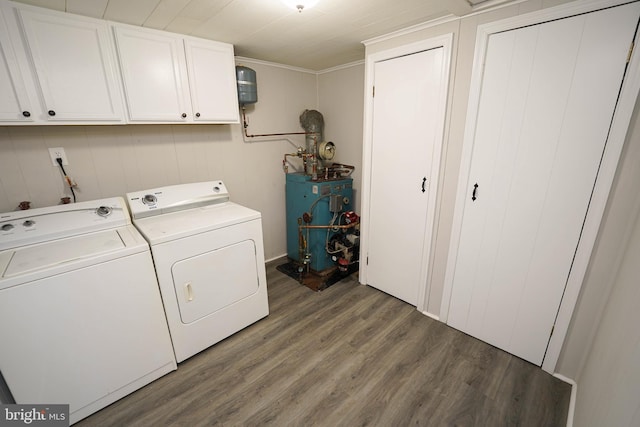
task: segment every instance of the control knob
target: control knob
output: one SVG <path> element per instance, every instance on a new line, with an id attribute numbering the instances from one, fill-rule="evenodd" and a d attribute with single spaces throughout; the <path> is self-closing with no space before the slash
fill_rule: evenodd
<path id="1" fill-rule="evenodd" d="M 112 208 L 108 206 L 100 206 L 95 211 L 97 215 L 101 217 L 105 217 L 109 216 L 112 212 Z"/>
<path id="2" fill-rule="evenodd" d="M 157 201 L 157 197 L 155 195 L 151 194 L 148 194 L 144 196 L 142 200 L 145 205 L 147 205 L 151 206 L 155 205 Z"/>

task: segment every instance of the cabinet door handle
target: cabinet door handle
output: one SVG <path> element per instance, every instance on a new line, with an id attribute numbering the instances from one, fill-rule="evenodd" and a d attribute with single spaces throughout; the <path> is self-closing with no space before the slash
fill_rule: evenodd
<path id="1" fill-rule="evenodd" d="M 479 187 L 477 183 L 475 183 L 472 195 L 472 201 L 475 201 L 477 198 L 477 191 L 478 187 Z"/>
<path id="2" fill-rule="evenodd" d="M 182 113 L 181 117 L 184 118 L 188 117 L 187 116 L 187 114 L 186 113 Z"/>
<path id="3" fill-rule="evenodd" d="M 49 110 L 48 113 L 49 116 L 55 116 L 56 114 L 54 110 Z"/>
<path id="4" fill-rule="evenodd" d="M 30 115 L 31 115 L 29 111 L 23 111 L 22 114 L 24 117 L 30 117 Z"/>
<path id="5" fill-rule="evenodd" d="M 426 177 L 423 177 L 422 183 L 421 190 L 424 194 L 425 190 L 426 192 L 425 187 L 427 179 Z"/>
<path id="6" fill-rule="evenodd" d="M 201 115 L 198 111 L 195 115 L 198 119 Z"/>

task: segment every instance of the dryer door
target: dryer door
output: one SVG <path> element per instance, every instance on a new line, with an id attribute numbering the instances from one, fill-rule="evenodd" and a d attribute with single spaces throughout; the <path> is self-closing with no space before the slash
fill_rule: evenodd
<path id="1" fill-rule="evenodd" d="M 213 250 L 200 255 L 181 260 L 173 265 L 171 270 L 182 323 L 189 324 L 256 293 L 259 286 L 256 262 L 256 249 L 254 240 L 245 240 L 240 242 Z"/>

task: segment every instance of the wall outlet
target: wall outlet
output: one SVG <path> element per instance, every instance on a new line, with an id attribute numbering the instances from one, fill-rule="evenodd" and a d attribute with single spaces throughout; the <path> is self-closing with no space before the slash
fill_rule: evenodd
<path id="1" fill-rule="evenodd" d="M 62 159 L 62 164 L 66 166 L 68 163 L 66 155 L 64 148 L 60 147 L 57 147 L 53 148 L 49 148 L 49 151 L 53 166 L 59 166 L 58 162 L 56 161 L 57 157 Z"/>

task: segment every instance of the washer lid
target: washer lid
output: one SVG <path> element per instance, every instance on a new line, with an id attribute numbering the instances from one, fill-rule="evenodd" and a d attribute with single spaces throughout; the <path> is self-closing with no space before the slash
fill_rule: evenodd
<path id="1" fill-rule="evenodd" d="M 241 223 L 262 218 L 260 212 L 231 202 L 227 202 L 219 204 L 211 205 L 156 216 L 134 219 L 134 224 L 141 233 L 151 245 L 157 244 Z"/>

